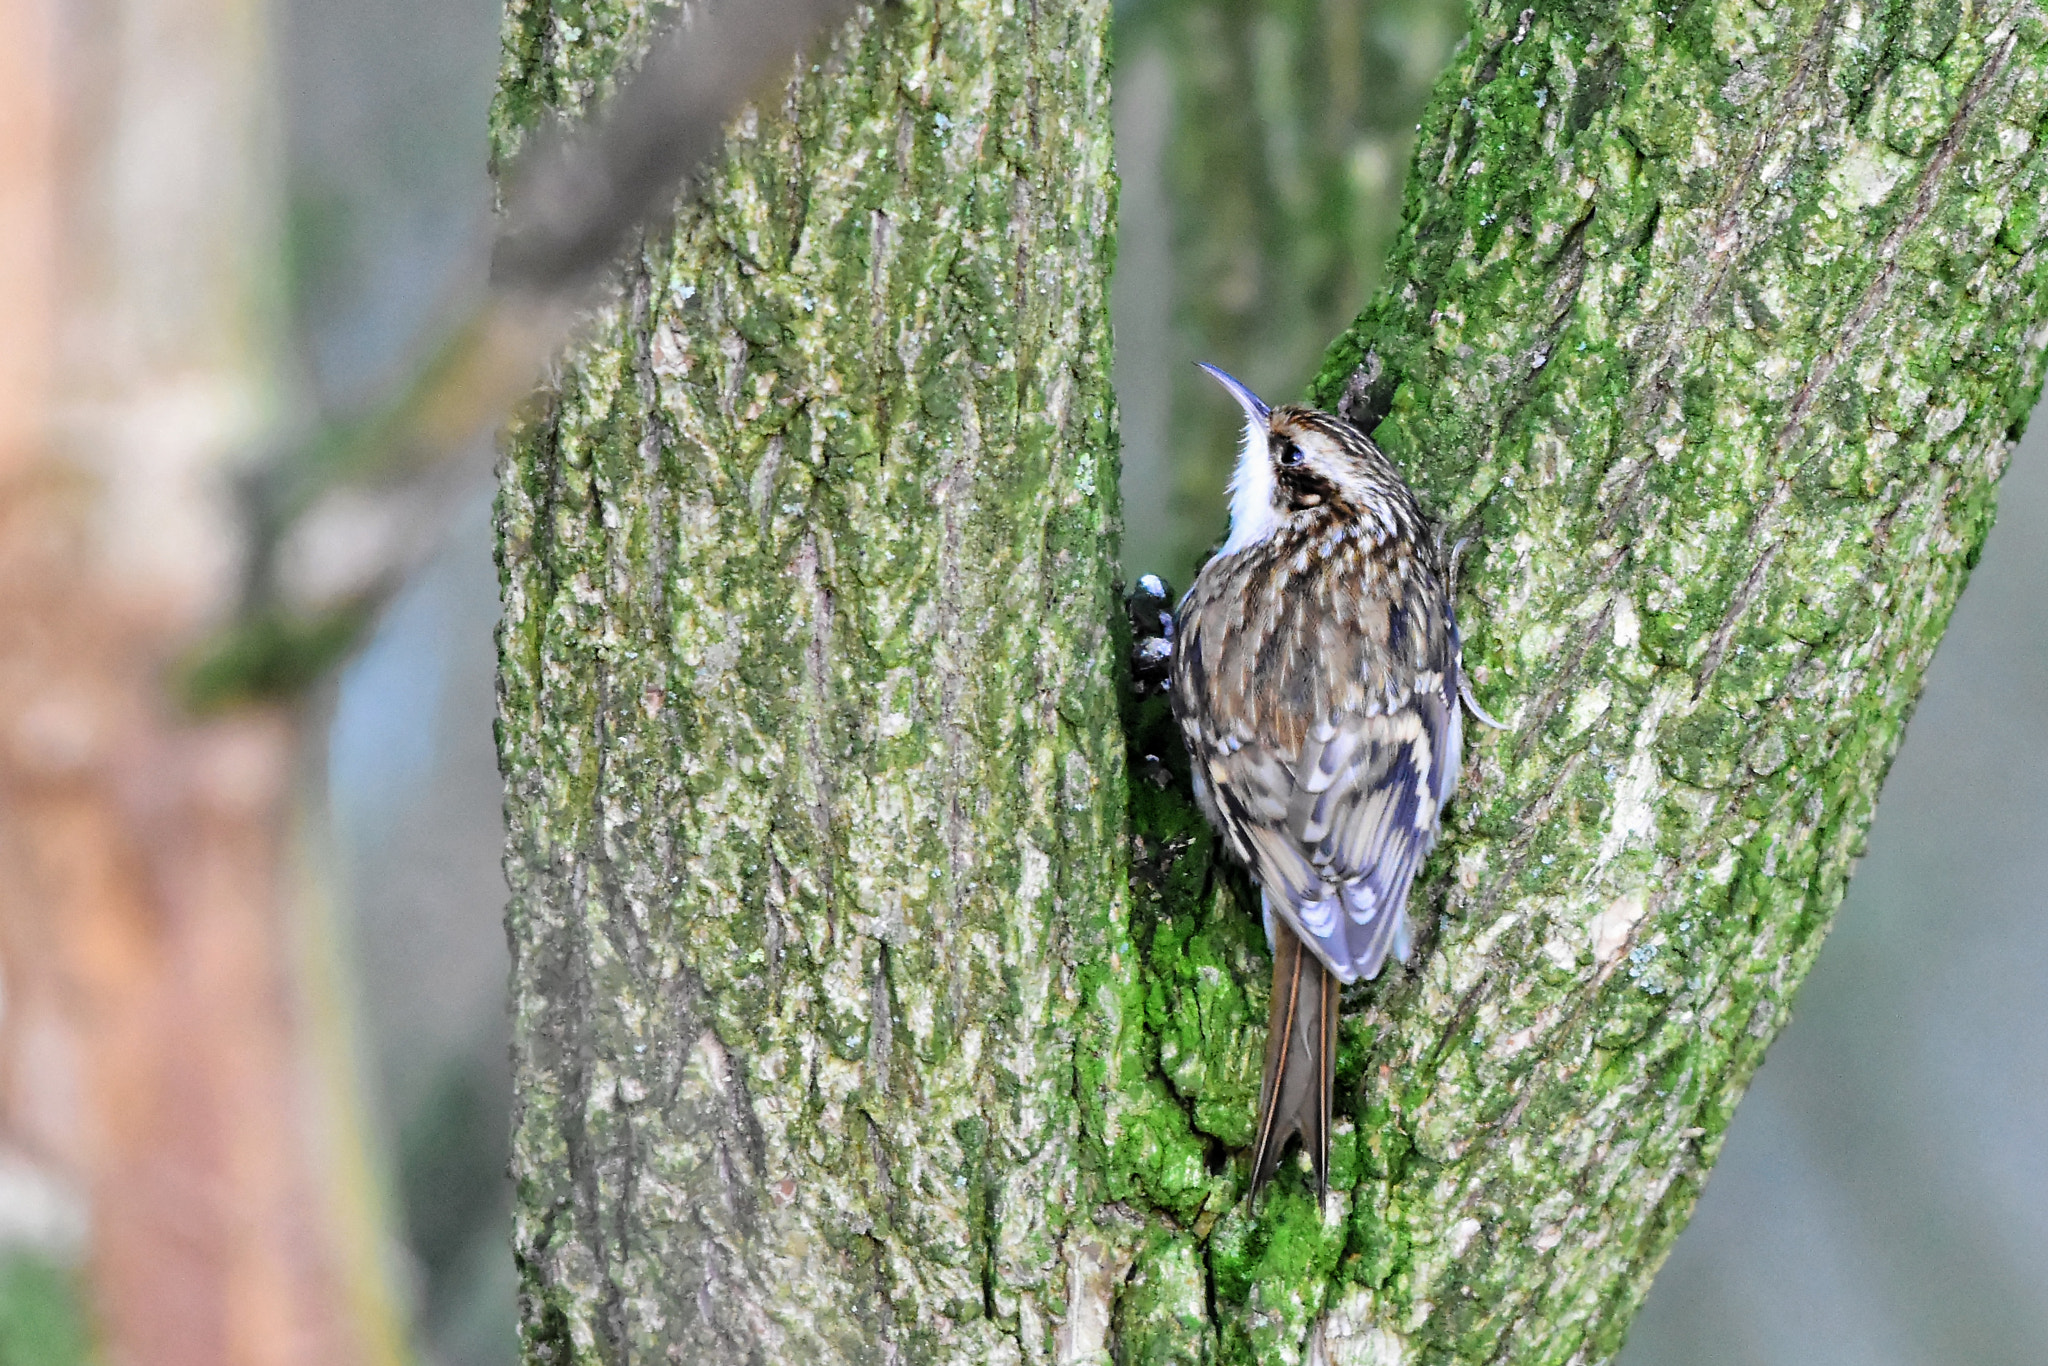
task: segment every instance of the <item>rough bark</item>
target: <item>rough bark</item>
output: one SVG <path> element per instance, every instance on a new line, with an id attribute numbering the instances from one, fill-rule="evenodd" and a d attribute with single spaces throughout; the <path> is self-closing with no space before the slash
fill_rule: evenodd
<path id="1" fill-rule="evenodd" d="M 1923 674 L 1992 520 L 1997 475 L 2040 388 L 2048 297 L 2037 229 L 2048 178 L 2039 143 L 2048 88 L 2048 31 L 2026 6 L 1818 4 L 1485 10 L 1426 118 L 1390 290 L 1333 351 L 1317 389 L 1330 402 L 1349 392 L 1451 526 L 1478 534 L 1465 611 L 1479 692 L 1513 727 L 1477 743 L 1437 886 L 1440 928 L 1421 969 L 1360 1020 L 1371 1139 L 1351 1233 L 1369 1271 L 1337 1295 L 1331 1333 L 1425 1360 L 1596 1361 L 1610 1355 L 1704 1181 L 1736 1102 L 1786 1013 L 1839 901 Z"/>
<path id="2" fill-rule="evenodd" d="M 1425 115 L 1387 289 L 1328 357 L 1316 394 L 1372 425 L 1452 531 L 1477 533 L 1462 609 L 1479 695 L 1512 729 L 1475 738 L 1447 841 L 1418 892 L 1419 962 L 1347 1000 L 1330 1206 L 1289 1171 L 1256 1214 L 1243 1201 L 1266 964 L 1244 891 L 1173 784 L 1124 780 L 1121 735 L 1160 755 L 1158 702 L 1117 712 L 1109 572 L 1114 510 L 1100 299 L 1107 213 L 1098 7 L 909 4 L 862 23 L 735 137 L 701 206 L 629 264 L 619 301 L 506 447 L 502 746 L 511 786 L 521 1257 L 529 1344 L 540 1360 L 960 1360 L 1591 1362 L 1611 1358 L 1834 911 L 1923 671 L 1990 521 L 1997 473 L 2041 382 L 2044 28 L 2030 8 L 1701 0 L 1483 9 Z M 587 99 L 645 14 L 516 8 L 501 133 Z"/>
<path id="3" fill-rule="evenodd" d="M 857 21 L 774 108 L 746 115 L 701 202 L 626 267 L 620 298 L 511 442 L 503 483 L 502 745 L 510 789 L 519 1108 L 514 1159 L 529 1348 L 541 1360 L 988 1361 L 1046 1355 L 1056 1331 L 1102 1334 L 1069 1317 L 1066 1261 L 1095 1236 L 1073 1078 L 1082 996 L 1125 912 L 1113 629 L 1114 472 L 1105 301 L 1111 216 L 1103 3 L 1072 6 L 906 5 Z M 559 41 L 572 19 L 539 4 L 512 9 L 508 91 L 580 104 L 622 48 Z M 646 16 L 594 6 L 572 22 L 638 44 Z M 501 109 L 501 152 L 527 116 L 510 97 Z"/>

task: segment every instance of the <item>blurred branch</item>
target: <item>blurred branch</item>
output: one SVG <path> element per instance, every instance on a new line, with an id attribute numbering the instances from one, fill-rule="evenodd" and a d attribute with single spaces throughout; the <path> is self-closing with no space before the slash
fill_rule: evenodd
<path id="1" fill-rule="evenodd" d="M 716 149 L 726 121 L 745 100 L 784 73 L 789 53 L 805 45 L 810 36 L 852 14 L 852 0 L 749 0 L 694 17 L 657 46 L 590 136 L 543 143 L 512 169 L 512 211 L 493 257 L 493 284 L 514 293 L 555 294 L 584 287 L 604 269 L 628 234 L 671 202 L 677 182 Z"/>
<path id="2" fill-rule="evenodd" d="M 479 307 L 451 322 L 422 372 L 365 418 L 324 425 L 252 476 L 244 491 L 250 550 L 242 607 L 235 621 L 197 650 L 182 672 L 187 704 L 205 712 L 259 697 L 291 696 L 317 680 L 352 648 L 377 610 L 431 548 L 448 503 L 469 481 L 449 474 L 454 459 L 531 391 L 547 359 L 568 341 L 608 268 L 644 223 L 676 211 L 693 195 L 684 178 L 717 150 L 727 122 L 748 99 L 767 96 L 788 73 L 792 53 L 854 12 L 855 0 L 747 0 L 693 11 L 657 44 L 637 73 L 590 124 L 537 139 L 507 175 L 506 209 L 491 263 L 491 289 Z"/>

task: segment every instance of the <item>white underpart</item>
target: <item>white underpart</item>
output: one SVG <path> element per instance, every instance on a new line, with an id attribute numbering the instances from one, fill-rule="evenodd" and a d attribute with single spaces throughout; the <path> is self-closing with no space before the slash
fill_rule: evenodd
<path id="1" fill-rule="evenodd" d="M 1228 555 L 1250 548 L 1269 538 L 1283 520 L 1274 505 L 1275 484 L 1265 422 L 1247 413 L 1244 440 L 1230 483 L 1230 533 L 1218 554 Z"/>

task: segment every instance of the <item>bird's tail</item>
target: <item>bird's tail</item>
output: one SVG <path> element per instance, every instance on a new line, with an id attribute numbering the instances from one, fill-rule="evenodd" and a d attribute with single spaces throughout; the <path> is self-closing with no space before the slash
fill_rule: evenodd
<path id="1" fill-rule="evenodd" d="M 1274 927 L 1274 971 L 1267 1044 L 1253 1160 L 1252 1191 L 1254 1199 L 1275 1170 L 1288 1139 L 1298 1134 L 1314 1168 L 1319 1198 L 1326 1193 L 1340 983 L 1289 926 Z"/>

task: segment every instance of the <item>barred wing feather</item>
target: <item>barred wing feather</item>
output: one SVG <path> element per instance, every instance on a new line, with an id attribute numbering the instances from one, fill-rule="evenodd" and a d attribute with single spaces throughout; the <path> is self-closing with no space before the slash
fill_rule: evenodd
<path id="1" fill-rule="evenodd" d="M 1246 749 L 1212 758 L 1212 784 L 1221 794 L 1221 814 L 1263 889 L 1267 913 L 1293 925 L 1330 969 L 1344 982 L 1375 978 L 1390 954 L 1405 960 L 1410 949 L 1405 907 L 1412 879 L 1437 839 L 1438 812 L 1455 785 L 1461 739 L 1455 679 L 1439 675 L 1390 712 L 1337 717 L 1315 728 L 1293 764 Z"/>

